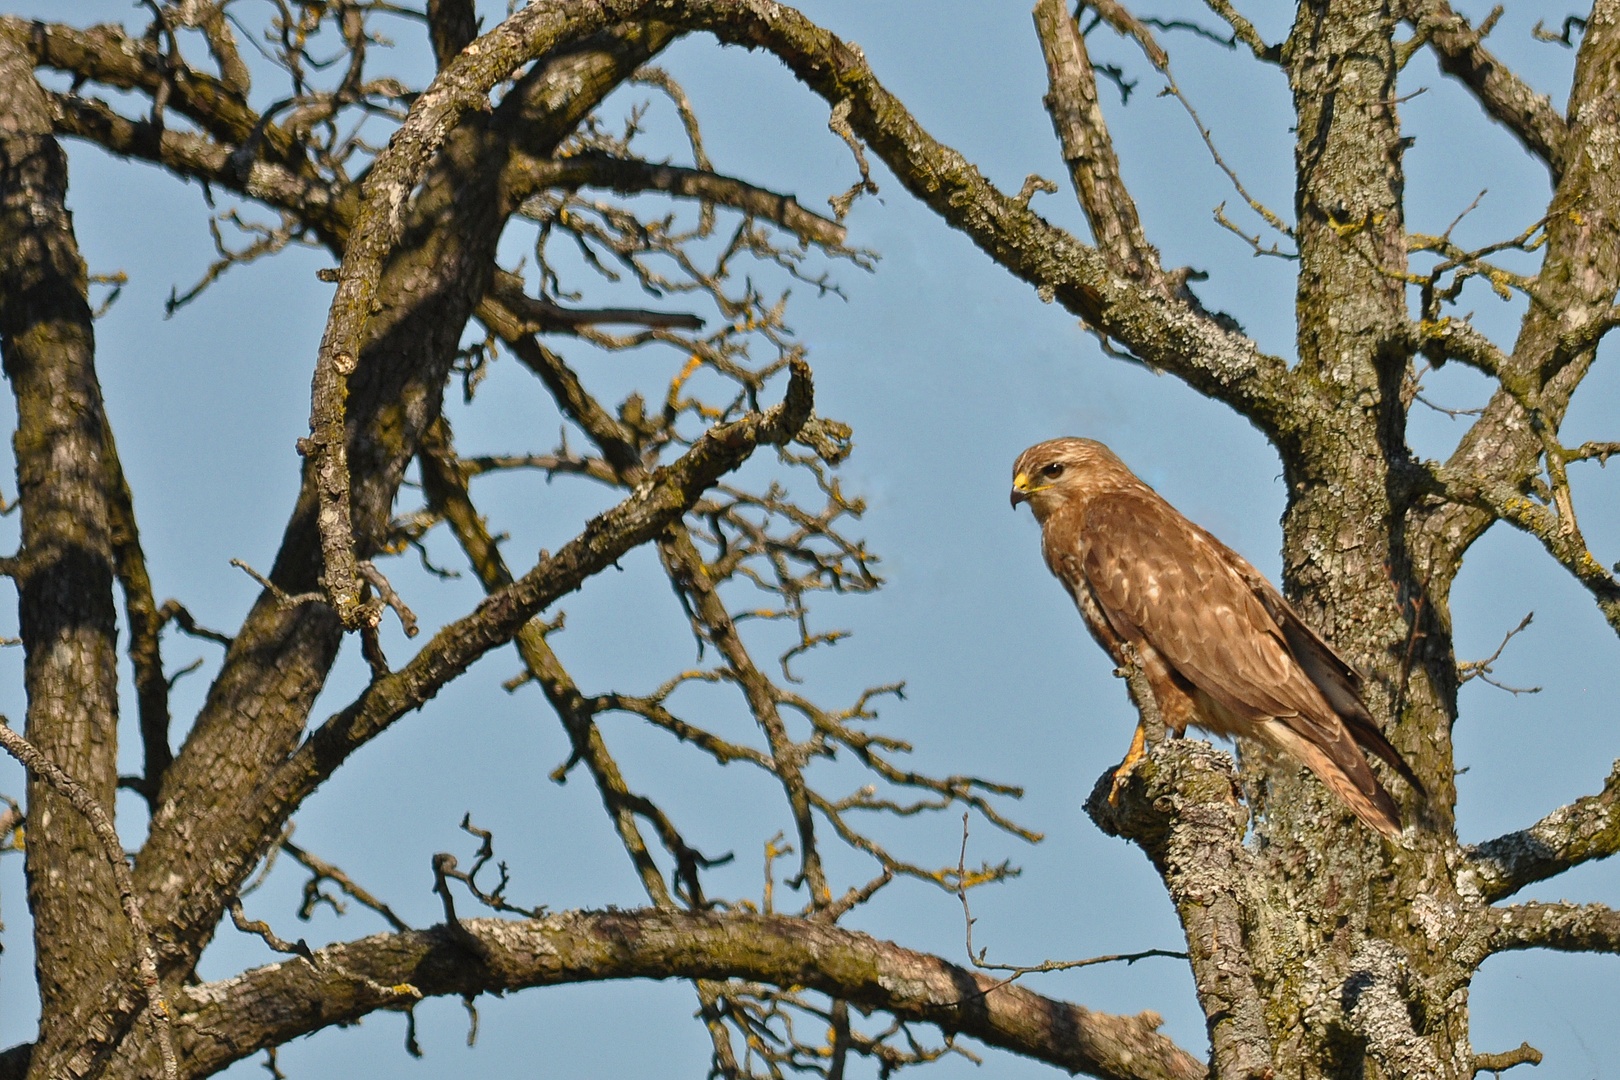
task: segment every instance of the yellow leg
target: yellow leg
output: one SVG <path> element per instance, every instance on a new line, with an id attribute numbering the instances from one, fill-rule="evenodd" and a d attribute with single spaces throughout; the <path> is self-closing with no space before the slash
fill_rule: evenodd
<path id="1" fill-rule="evenodd" d="M 1117 805 L 1119 792 L 1134 767 L 1145 755 L 1145 726 L 1140 721 L 1135 730 L 1131 745 L 1125 758 L 1115 770 L 1109 800 L 1110 805 Z"/>

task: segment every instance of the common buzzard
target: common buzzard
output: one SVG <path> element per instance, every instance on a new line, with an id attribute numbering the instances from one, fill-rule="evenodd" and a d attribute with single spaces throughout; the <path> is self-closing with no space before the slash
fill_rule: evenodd
<path id="1" fill-rule="evenodd" d="M 1420 795 L 1423 790 L 1414 773 L 1380 731 L 1360 698 L 1360 677 L 1292 608 L 1276 588 L 1239 555 L 1181 515 L 1102 444 L 1088 439 L 1060 438 L 1024 450 L 1015 463 L 1011 505 L 1027 502 L 1041 526 L 1044 561 L 1073 597 L 1093 637 L 1119 665 L 1129 662 L 1125 642 L 1132 646 L 1167 727 L 1179 735 L 1191 724 L 1219 735 L 1250 737 L 1304 764 L 1366 824 L 1390 838 L 1402 828 L 1396 803 L 1377 781 L 1359 745 L 1390 764 Z M 1121 778 L 1143 754 L 1144 731 L 1139 723 L 1129 754 L 1115 776 Z"/>

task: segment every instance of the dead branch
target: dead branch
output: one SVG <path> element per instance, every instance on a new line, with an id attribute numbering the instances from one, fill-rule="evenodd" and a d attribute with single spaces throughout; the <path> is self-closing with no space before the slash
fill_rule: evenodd
<path id="1" fill-rule="evenodd" d="M 969 832 L 969 814 L 963 813 L 962 842 L 956 874 L 956 892 L 963 909 L 965 939 L 964 946 L 969 960 L 977 970 L 1007 972 L 1010 976 L 996 986 L 1006 985 L 1026 974 L 1068 970 L 1108 963 L 1123 962 L 1130 966 L 1140 960 L 1155 957 L 1163 957 L 1187 960 L 1190 956 L 1186 952 L 1150 949 L 1128 954 L 1113 954 L 1068 961 L 1046 960 L 1034 965 L 1013 965 L 986 961 L 987 948 L 974 949 L 972 931 L 977 920 L 972 916 L 967 894 L 969 889 L 986 881 L 984 875 L 970 874 L 966 866 L 966 855 Z"/>
<path id="2" fill-rule="evenodd" d="M 1493 671 L 1492 666 L 1501 655 L 1512 638 L 1527 628 L 1533 620 L 1534 612 L 1529 612 L 1517 626 L 1508 632 L 1494 652 L 1484 660 L 1465 662 L 1457 665 L 1459 683 L 1464 683 L 1476 677 L 1489 684 L 1508 691 L 1516 696 L 1527 693 L 1539 693 L 1542 687 L 1518 688 L 1506 685 L 1492 678 Z"/>
<path id="3" fill-rule="evenodd" d="M 1206 5 L 1231 27 L 1235 40 L 1247 45 L 1258 60 L 1269 63 L 1276 63 L 1280 58 L 1281 50 L 1279 46 L 1267 44 L 1253 24 L 1238 12 L 1229 0 L 1205 0 Z"/>
<path id="4" fill-rule="evenodd" d="M 796 360 L 783 404 L 709 430 L 681 459 L 652 473 L 623 503 L 592 520 L 581 534 L 517 581 L 491 595 L 471 614 L 444 627 L 403 668 L 376 679 L 359 699 L 327 720 L 248 797 L 236 819 L 241 824 L 207 853 L 216 866 L 209 886 L 192 889 L 177 920 L 184 922 L 187 912 L 205 912 L 223 899 L 210 895 L 235 873 L 245 874 L 298 805 L 352 753 L 406 713 L 418 707 L 490 649 L 507 642 L 542 609 L 618 559 L 623 553 L 663 532 L 722 474 L 740 465 L 758 444 L 780 444 L 789 440 L 811 413 L 811 388 L 809 366 Z"/>
<path id="5" fill-rule="evenodd" d="M 715 0 L 682 0 L 680 7 L 684 24 L 708 30 L 724 41 L 767 47 L 808 86 L 831 103 L 849 100 L 848 123 L 869 148 L 888 164 L 907 189 L 1012 272 L 1107 334 L 1124 342 L 1134 354 L 1235 408 L 1266 431 L 1294 409 L 1305 389 L 1294 384 L 1282 360 L 1262 354 L 1253 343 L 1181 300 L 1168 300 L 1111 270 L 1099 252 L 1075 240 L 995 188 L 957 152 L 935 141 L 896 97 L 880 84 L 861 53 L 789 8 L 738 8 Z"/>
<path id="6" fill-rule="evenodd" d="M 1443 467 L 1437 474 L 1446 484 L 1447 491 L 1457 502 L 1482 508 L 1539 540 L 1546 551 L 1592 594 L 1601 612 L 1616 633 L 1620 633 L 1620 582 L 1599 562 L 1586 545 L 1576 526 L 1566 480 L 1554 489 L 1556 511 L 1527 497 L 1507 484 L 1457 476 Z M 1560 463 L 1554 474 L 1562 480 Z"/>
<path id="7" fill-rule="evenodd" d="M 185 634 L 222 645 L 228 649 L 234 641 L 229 635 L 200 626 L 189 611 L 176 599 L 171 599 L 165 601 L 157 613 L 161 625 L 166 627 L 169 622 L 174 622 Z"/>
<path id="8" fill-rule="evenodd" d="M 320 892 L 320 881 L 328 880 L 357 902 L 381 915 L 398 932 L 410 931 L 410 926 L 397 916 L 390 907 L 353 881 L 346 873 L 336 866 L 314 855 L 288 839 L 282 839 L 280 848 L 311 872 L 312 877 L 305 885 L 303 901 L 298 912 L 299 918 L 307 920 L 313 911 L 316 903 L 323 899 L 330 901 L 330 897 Z"/>
<path id="9" fill-rule="evenodd" d="M 1474 1075 L 1487 1071 L 1498 1074 L 1506 1070 L 1522 1064 L 1539 1065 L 1543 1059 L 1542 1053 L 1527 1042 L 1522 1042 L 1519 1047 L 1509 1051 L 1493 1054 L 1482 1053 L 1474 1055 Z"/>
<path id="10" fill-rule="evenodd" d="M 647 162 L 589 150 L 563 157 L 543 160 L 523 159 L 514 164 L 513 196 L 520 200 L 539 189 L 556 188 L 602 187 L 624 194 L 653 191 L 720 204 L 775 223 L 796 235 L 803 242 L 840 250 L 847 236 L 845 226 L 804 209 L 793 196 L 774 193 L 746 182 L 708 170 Z"/>
<path id="11" fill-rule="evenodd" d="M 1134 201 L 1124 183 L 1098 98 L 1095 74 L 1081 33 L 1064 0 L 1039 0 L 1033 14 L 1047 67 L 1049 90 L 1044 101 L 1062 148 L 1064 159 L 1098 247 L 1121 274 L 1152 284 L 1163 276 L 1157 251 L 1146 240 Z"/>
<path id="12" fill-rule="evenodd" d="M 249 920 L 245 914 L 240 898 L 233 898 L 228 902 L 227 908 L 234 925 L 239 931 L 259 937 L 274 951 L 297 956 L 314 963 L 314 956 L 306 942 L 301 938 L 294 942 L 289 942 L 275 934 L 274 930 L 264 920 Z"/>

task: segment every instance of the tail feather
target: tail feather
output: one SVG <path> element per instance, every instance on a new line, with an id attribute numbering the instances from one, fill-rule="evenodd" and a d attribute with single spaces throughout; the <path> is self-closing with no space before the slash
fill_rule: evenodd
<path id="1" fill-rule="evenodd" d="M 1352 736 L 1361 747 L 1375 754 L 1393 768 L 1422 799 L 1427 800 L 1429 794 L 1410 766 L 1377 727 L 1363 706 L 1359 714 L 1341 715 Z"/>
<path id="2" fill-rule="evenodd" d="M 1334 756 L 1322 745 L 1305 737 L 1282 720 L 1272 719 L 1261 725 L 1265 738 L 1279 749 L 1305 765 L 1363 822 L 1387 838 L 1394 840 L 1402 831 L 1399 810 L 1391 796 L 1380 785 L 1359 749 L 1347 738 L 1341 745 L 1348 752 Z"/>

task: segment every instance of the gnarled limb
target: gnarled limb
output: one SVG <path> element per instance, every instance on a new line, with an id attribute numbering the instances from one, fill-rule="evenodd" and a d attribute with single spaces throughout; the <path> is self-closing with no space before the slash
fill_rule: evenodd
<path id="1" fill-rule="evenodd" d="M 1537 93 L 1483 46 L 1484 34 L 1474 28 L 1444 0 L 1411 0 L 1403 16 L 1432 48 L 1442 70 L 1466 85 L 1489 115 L 1509 130 L 1526 148 L 1547 164 L 1556 187 L 1564 170 L 1568 128 L 1547 95 Z"/>
<path id="2" fill-rule="evenodd" d="M 545 137 L 560 143 L 606 94 L 672 38 L 667 28 L 642 26 L 603 33 L 537 65 L 520 80 L 487 123 L 463 126 L 442 150 L 434 174 L 413 203 L 414 225 L 383 279 L 390 284 L 349 390 L 355 523 L 370 555 L 386 536 L 392 500 L 421 433 L 437 416 L 443 386 L 468 315 L 482 293 L 507 206 L 494 182 L 518 129 L 533 146 Z M 341 630 L 331 612 L 318 604 L 287 611 L 266 591 L 236 637 L 197 722 L 166 778 L 163 804 L 137 870 L 137 881 L 148 893 L 149 912 L 176 911 L 189 893 L 194 900 L 213 890 L 192 891 L 192 881 L 215 880 L 209 851 L 215 843 L 229 850 L 251 843 L 238 807 L 262 782 L 267 762 L 283 762 L 294 749 L 339 641 Z M 322 563 L 313 520 L 316 497 L 309 474 L 270 578 L 294 595 L 314 588 Z M 188 965 L 209 937 L 205 929 L 188 941 L 183 955 L 165 960 Z M 217 920 L 191 904 L 185 922 L 212 927 Z"/>
<path id="3" fill-rule="evenodd" d="M 459 53 L 415 101 L 408 116 L 368 171 L 361 204 L 351 230 L 315 367 L 309 438 L 300 446 L 309 458 L 317 495 L 316 520 L 323 567 L 321 583 L 345 630 L 375 624 L 375 613 L 362 601 L 352 520 L 346 424 L 349 376 L 355 373 L 386 263 L 407 224 L 405 209 L 411 193 L 424 176 L 437 150 L 469 110 L 487 109 L 489 92 L 522 64 L 543 54 L 560 41 L 575 40 L 608 27 L 612 21 L 604 10 L 541 4 L 526 8 Z"/>
<path id="4" fill-rule="evenodd" d="M 1531 827 L 1464 849 L 1468 862 L 1458 873 L 1459 885 L 1476 893 L 1486 903 L 1506 898 L 1528 885 L 1550 878 L 1584 862 L 1608 857 L 1620 850 L 1620 761 L 1616 762 L 1601 791 L 1552 812 Z"/>
<path id="5" fill-rule="evenodd" d="M 1481 350 L 1463 341 L 1476 357 L 1496 367 L 1501 386 L 1446 462 L 1449 475 L 1467 481 L 1462 489 L 1466 502 L 1442 504 L 1420 513 L 1413 531 L 1428 534 L 1424 546 L 1433 553 L 1427 573 L 1437 586 L 1450 580 L 1469 546 L 1508 510 L 1510 521 L 1535 533 L 1558 559 L 1593 591 L 1613 625 L 1620 611 L 1606 596 L 1605 572 L 1572 544 L 1552 514 L 1524 497 L 1561 425 L 1571 397 L 1591 368 L 1596 350 L 1586 344 L 1590 330 L 1607 320 L 1620 277 L 1620 113 L 1615 69 L 1620 53 L 1620 11 L 1608 0 L 1597 4 L 1578 55 L 1560 177 L 1546 216 L 1545 255 L 1518 337 L 1505 366 L 1499 351 Z M 1482 506 L 1472 493 L 1490 496 Z"/>
<path id="6" fill-rule="evenodd" d="M 291 756 L 234 806 L 235 829 L 214 831 L 201 839 L 191 856 L 210 868 L 207 879 L 194 884 L 178 902 L 172 921 L 177 933 L 195 938 L 212 927 L 235 885 L 278 838 L 285 823 L 302 802 L 354 752 L 404 714 L 419 707 L 486 652 L 511 640 L 533 616 L 635 547 L 664 532 L 722 475 L 741 464 L 758 445 L 780 445 L 790 440 L 809 417 L 812 405 L 809 366 L 796 360 L 783 404 L 711 429 L 680 459 L 655 471 L 623 502 L 593 519 L 581 534 L 512 584 L 491 594 L 470 614 L 444 627 L 402 668 L 372 682 L 360 697 L 312 732 Z"/>
<path id="7" fill-rule="evenodd" d="M 807 86 L 845 114 L 849 127 L 890 167 L 907 189 L 1014 275 L 1026 281 L 1157 369 L 1172 373 L 1206 395 L 1226 403 L 1272 436 L 1292 425 L 1304 387 L 1295 382 L 1282 359 L 1264 354 L 1252 341 L 1182 300 L 1169 299 L 1112 269 L 1100 253 L 1042 219 L 1023 201 L 997 190 L 962 154 L 932 139 L 902 103 L 879 82 L 861 52 L 790 8 L 760 3 L 735 4 L 724 0 L 661 0 L 653 8 L 684 28 L 708 30 L 722 41 L 770 50 Z"/>
<path id="8" fill-rule="evenodd" d="M 317 950 L 315 964 L 294 960 L 253 970 L 222 982 L 185 989 L 175 999 L 182 1053 L 196 1073 L 212 1071 L 266 1047 L 397 1004 L 377 992 L 407 984 L 424 995 L 471 995 L 544 985 L 636 977 L 709 979 L 733 976 L 782 986 L 803 985 L 860 1006 L 927 1023 L 1078 1072 L 1118 1080 L 1202 1080 L 1204 1065 L 1155 1031 L 1160 1018 L 1150 1013 L 1128 1018 L 1096 1013 L 856 932 L 791 917 L 644 910 L 566 913 L 535 920 L 461 919 L 460 928 L 477 939 L 484 961 L 446 927 L 374 937 Z M 243 999 L 260 1003 L 252 1012 L 231 1007 Z"/>
<path id="9" fill-rule="evenodd" d="M 1447 495 L 1454 503 L 1484 508 L 1496 519 L 1504 521 L 1535 537 L 1547 552 L 1591 593 L 1606 621 L 1620 635 L 1620 582 L 1595 557 L 1585 543 L 1576 525 L 1566 480 L 1561 488 L 1562 498 L 1555 499 L 1553 506 L 1544 505 L 1508 483 L 1485 476 L 1459 476 L 1453 469 L 1442 467 L 1435 470 L 1435 475 L 1444 482 Z"/>

